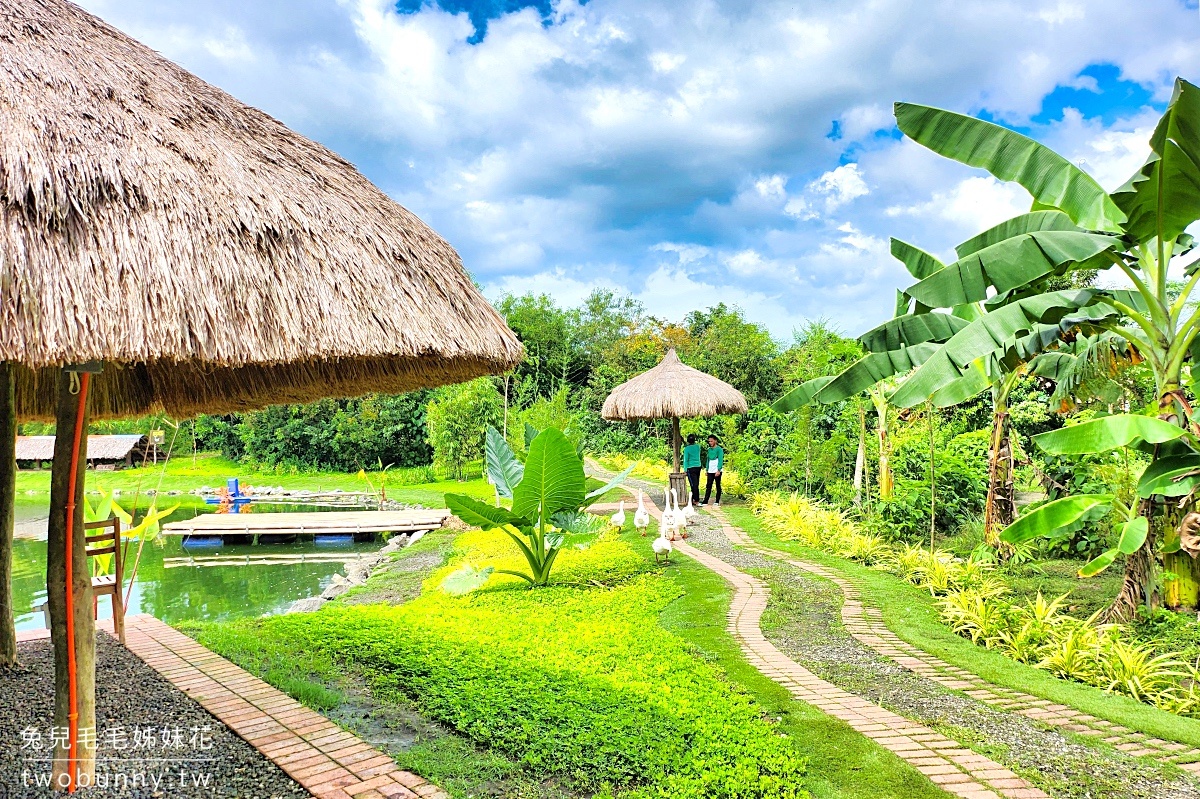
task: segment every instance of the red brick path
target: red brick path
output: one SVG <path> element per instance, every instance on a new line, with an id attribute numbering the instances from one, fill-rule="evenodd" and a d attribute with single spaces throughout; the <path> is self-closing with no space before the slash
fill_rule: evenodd
<path id="1" fill-rule="evenodd" d="M 319 799 L 366 799 L 434 797 L 445 799 L 448 794 L 420 777 L 397 767 L 390 757 L 227 660 L 151 616 L 141 615 L 127 617 L 127 644 L 134 653 L 279 766 L 297 782 Z"/>
<path id="2" fill-rule="evenodd" d="M 998 709 L 1019 714 L 1082 735 L 1099 737 L 1116 748 L 1133 756 L 1150 756 L 1161 761 L 1172 763 L 1192 773 L 1200 773 L 1200 751 L 1187 745 L 1150 736 L 1077 710 L 1013 689 L 993 684 L 970 672 L 954 666 L 902 640 L 883 624 L 881 610 L 864 605 L 857 587 L 837 571 L 794 558 L 788 553 L 762 546 L 732 525 L 718 509 L 714 514 L 721 522 L 724 533 L 732 544 L 783 562 L 826 579 L 837 585 L 844 595 L 842 618 L 846 630 L 860 642 L 925 678 L 966 694 Z"/>

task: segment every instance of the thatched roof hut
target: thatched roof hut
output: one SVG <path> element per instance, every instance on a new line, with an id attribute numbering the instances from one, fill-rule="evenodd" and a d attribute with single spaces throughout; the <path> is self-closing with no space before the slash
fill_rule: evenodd
<path id="1" fill-rule="evenodd" d="M 134 434 L 114 434 L 112 435 L 88 435 L 87 440 L 87 460 L 92 463 L 133 465 L 137 457 L 143 456 L 150 446 L 149 436 Z M 56 439 L 55 435 L 38 435 L 16 437 L 15 459 L 19 465 L 38 464 L 47 464 L 53 462 Z"/>
<path id="2" fill-rule="evenodd" d="M 177 416 L 380 391 L 396 392 L 503 371 L 520 359 L 520 343 L 471 283 L 454 248 L 335 154 L 198 78 L 66 0 L 7 0 L 0 8 L 0 360 L 17 363 L 17 413 L 27 419 L 53 416 L 58 366 L 93 361 L 107 364 L 91 385 L 93 417 L 138 414 L 161 408 Z"/>
<path id="3" fill-rule="evenodd" d="M 748 406 L 744 396 L 730 384 L 682 363 L 673 347 L 658 365 L 616 387 L 606 400 L 602 408 L 602 417 L 610 421 L 672 419 L 673 469 L 679 471 L 680 447 L 679 418 L 709 417 L 721 414 L 742 414 L 747 412 Z"/>
<path id="4" fill-rule="evenodd" d="M 748 406 L 744 396 L 730 384 L 682 363 L 672 347 L 658 365 L 615 388 L 602 406 L 602 417 L 608 420 L 648 420 L 653 419 L 707 417 L 723 414 L 742 414 L 747 412 Z"/>

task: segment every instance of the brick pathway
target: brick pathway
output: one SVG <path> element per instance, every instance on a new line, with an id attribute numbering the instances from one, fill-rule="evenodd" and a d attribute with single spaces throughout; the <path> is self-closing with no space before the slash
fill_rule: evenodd
<path id="1" fill-rule="evenodd" d="M 833 582 L 843 592 L 842 620 L 847 632 L 865 645 L 925 678 L 966 694 L 998 709 L 1019 714 L 1082 735 L 1099 737 L 1116 748 L 1133 756 L 1150 756 L 1161 761 L 1172 763 L 1194 774 L 1200 774 L 1200 751 L 1187 745 L 1150 736 L 1077 710 L 1016 690 L 993 684 L 970 672 L 954 666 L 902 640 L 883 623 L 881 611 L 864 605 L 857 587 L 837 571 L 795 558 L 787 553 L 760 545 L 735 526 L 717 509 L 712 513 L 721 523 L 724 534 L 732 544 L 780 561 Z"/>
<path id="2" fill-rule="evenodd" d="M 766 676 L 788 689 L 793 696 L 848 724 L 852 728 L 893 752 L 948 792 L 964 799 L 1048 799 L 1048 794 L 1030 785 L 1011 770 L 935 731 L 841 689 L 815 675 L 789 658 L 766 639 L 761 630 L 760 621 L 769 597 L 769 589 L 764 583 L 714 556 L 693 547 L 684 541 L 676 540 L 674 546 L 676 551 L 693 559 L 723 577 L 734 589 L 728 620 L 728 630 L 738 642 L 747 660 Z M 660 511 L 651 503 L 647 509 L 656 518 L 660 518 Z M 607 506 L 593 506 L 592 512 L 602 513 Z M 728 528 L 723 516 L 716 510 L 713 514 Z"/>
<path id="3" fill-rule="evenodd" d="M 140 615 L 126 618 L 128 647 L 139 657 L 284 770 L 292 778 L 319 799 L 415 799 L 419 797 L 446 799 L 447 793 L 414 774 L 400 769 L 388 756 L 293 699 L 153 617 Z"/>

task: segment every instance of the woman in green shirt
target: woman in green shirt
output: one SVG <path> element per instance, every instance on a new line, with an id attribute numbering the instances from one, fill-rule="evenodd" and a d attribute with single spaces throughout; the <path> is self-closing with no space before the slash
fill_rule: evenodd
<path id="1" fill-rule="evenodd" d="M 715 435 L 710 435 L 708 439 L 707 458 L 707 477 L 705 495 L 701 506 L 708 506 L 715 482 L 716 487 L 715 506 L 719 508 L 722 493 L 721 478 L 723 470 L 724 452 Z"/>
<path id="2" fill-rule="evenodd" d="M 691 490 L 692 504 L 700 505 L 700 496 L 699 491 L 701 467 L 701 448 L 694 434 L 688 434 L 687 439 L 687 444 L 682 451 L 682 467 L 687 474 Z"/>

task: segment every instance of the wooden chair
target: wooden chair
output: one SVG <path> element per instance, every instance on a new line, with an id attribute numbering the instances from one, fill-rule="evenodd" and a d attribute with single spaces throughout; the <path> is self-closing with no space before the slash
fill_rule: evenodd
<path id="1" fill-rule="evenodd" d="M 114 628 L 121 643 L 125 645 L 125 634 L 123 596 L 123 552 L 120 520 L 115 517 L 105 521 L 85 523 L 86 553 L 88 557 L 113 554 L 113 573 L 92 578 L 94 614 L 98 615 L 98 597 L 106 594 L 111 596 Z M 92 530 L 105 530 L 96 534 L 86 534 Z"/>

